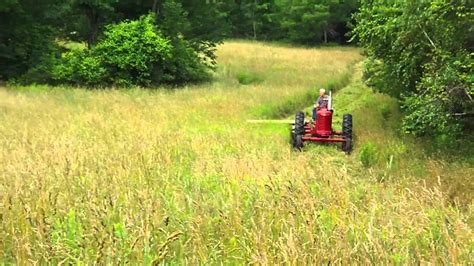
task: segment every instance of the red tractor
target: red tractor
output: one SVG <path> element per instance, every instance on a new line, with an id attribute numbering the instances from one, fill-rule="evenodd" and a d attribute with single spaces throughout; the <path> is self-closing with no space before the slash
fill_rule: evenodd
<path id="1" fill-rule="evenodd" d="M 342 150 L 349 154 L 352 150 L 352 115 L 348 114 L 343 114 L 342 131 L 335 131 L 332 127 L 332 118 L 334 110 L 332 110 L 332 101 L 331 96 L 328 96 L 327 108 L 321 108 L 316 111 L 316 121 L 305 122 L 305 113 L 300 111 L 296 113 L 294 125 L 291 132 L 292 144 L 295 149 L 301 150 L 305 142 L 323 142 L 342 143 Z"/>

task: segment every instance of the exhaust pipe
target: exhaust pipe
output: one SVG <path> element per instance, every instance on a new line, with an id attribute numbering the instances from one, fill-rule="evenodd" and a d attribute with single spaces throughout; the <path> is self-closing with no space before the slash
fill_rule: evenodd
<path id="1" fill-rule="evenodd" d="M 332 91 L 329 92 L 328 106 L 328 110 L 332 110 Z"/>

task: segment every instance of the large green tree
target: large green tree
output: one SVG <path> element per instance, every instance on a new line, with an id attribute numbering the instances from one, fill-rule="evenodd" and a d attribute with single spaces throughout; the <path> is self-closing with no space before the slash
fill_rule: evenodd
<path id="1" fill-rule="evenodd" d="M 226 13 L 231 34 L 233 37 L 259 39 L 265 39 L 274 32 L 274 29 L 268 26 L 274 25 L 268 17 L 275 14 L 276 10 L 274 9 L 276 6 L 274 0 L 238 0 L 234 1 L 224 1 L 222 8 Z"/>
<path id="2" fill-rule="evenodd" d="M 288 33 L 289 40 L 304 43 L 315 43 L 322 42 L 325 31 L 328 25 L 330 15 L 329 10 L 329 6 L 322 3 L 312 3 L 312 1 L 292 1 L 292 4 L 284 3 L 289 6 L 286 8 L 282 8 L 281 25 Z"/>
<path id="3" fill-rule="evenodd" d="M 51 26 L 55 18 L 54 12 L 57 0 L 6 0 L 0 2 L 0 79 L 5 79 L 14 78 L 27 72 L 29 68 L 33 67 L 55 50 L 53 42 L 55 34 L 55 29 Z"/>
<path id="4" fill-rule="evenodd" d="M 379 90 L 400 98 L 406 113 L 403 126 L 405 131 L 421 135 L 448 135 L 459 131 L 464 122 L 457 118 L 473 110 L 474 87 L 473 60 L 473 27 L 474 15 L 473 2 L 468 0 L 399 1 L 363 0 L 356 16 L 357 26 L 354 32 L 368 56 L 365 75 L 368 83 Z"/>

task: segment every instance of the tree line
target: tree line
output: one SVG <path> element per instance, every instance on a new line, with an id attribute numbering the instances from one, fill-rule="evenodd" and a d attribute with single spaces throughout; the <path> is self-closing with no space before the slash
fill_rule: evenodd
<path id="1" fill-rule="evenodd" d="M 0 59 L 2 66 L 0 70 L 0 80 L 14 80 L 21 83 L 68 83 L 80 85 L 95 85 L 108 84 L 112 81 L 120 85 L 156 85 L 162 83 L 178 83 L 203 80 L 208 79 L 207 71 L 215 66 L 214 46 L 225 38 L 245 38 L 261 40 L 274 40 L 306 44 L 315 44 L 333 42 L 343 43 L 347 42 L 348 23 L 351 19 L 351 15 L 357 8 L 357 0 L 316 0 L 310 1 L 298 0 L 235 0 L 231 1 L 217 0 L 85 0 L 5 0 L 0 2 Z M 126 72 L 125 68 L 116 70 L 112 65 L 119 62 L 103 62 L 110 56 L 121 57 L 120 60 L 144 60 L 130 49 L 128 54 L 102 54 L 103 49 L 94 48 L 102 42 L 111 42 L 114 34 L 116 42 L 130 34 L 137 38 L 134 42 L 145 41 L 139 35 L 144 33 L 143 28 L 123 25 L 135 20 L 141 20 L 141 24 L 151 23 L 152 28 L 163 41 L 172 47 L 164 54 L 148 53 L 149 57 L 145 60 L 149 65 L 127 71 L 120 79 L 110 80 L 117 72 Z M 71 52 L 60 45 L 61 41 L 73 41 L 87 44 L 87 51 Z M 76 72 L 87 67 L 94 70 L 83 73 Z M 137 75 L 146 76 L 145 79 L 129 79 Z M 117 50 L 124 49 L 121 43 L 115 43 Z M 121 62 L 129 67 L 137 62 Z M 141 17 L 151 15 L 153 21 Z M 140 34 L 133 34 L 133 30 L 138 30 Z M 160 66 L 151 62 L 160 62 Z M 113 27 L 121 23 L 120 27 Z"/>

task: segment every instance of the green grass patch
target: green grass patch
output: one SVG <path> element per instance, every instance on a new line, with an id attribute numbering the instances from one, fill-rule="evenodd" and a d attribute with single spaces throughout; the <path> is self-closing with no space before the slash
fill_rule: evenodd
<path id="1" fill-rule="evenodd" d="M 76 42 L 64 40 L 57 40 L 56 43 L 60 46 L 66 49 L 74 51 L 75 50 L 83 50 L 87 48 L 87 47 L 86 43 Z"/>
<path id="2" fill-rule="evenodd" d="M 367 168 L 372 166 L 376 164 L 378 160 L 378 149 L 373 143 L 369 142 L 361 145 L 359 153 L 360 162 L 361 162 L 363 166 Z"/>
<path id="3" fill-rule="evenodd" d="M 264 80 L 263 77 L 262 77 L 256 73 L 247 71 L 237 73 L 236 78 L 240 85 L 248 85 L 261 82 Z"/>
<path id="4" fill-rule="evenodd" d="M 291 117 L 299 110 L 305 109 L 309 105 L 314 104 L 319 96 L 319 89 L 322 88 L 326 89 L 327 93 L 331 92 L 334 93 L 348 85 L 351 80 L 353 69 L 353 63 L 348 66 L 347 70 L 335 78 L 328 81 L 321 86 L 316 86 L 300 93 L 294 93 L 293 96 L 279 99 L 275 98 L 270 102 L 263 104 L 254 110 L 253 112 L 256 117 L 272 119 L 281 118 L 286 118 Z M 311 112 L 307 110 L 307 115 L 311 114 Z"/>

